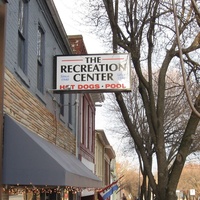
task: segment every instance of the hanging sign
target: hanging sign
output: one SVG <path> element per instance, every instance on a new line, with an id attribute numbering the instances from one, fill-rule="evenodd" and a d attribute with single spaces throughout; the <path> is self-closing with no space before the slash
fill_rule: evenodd
<path id="1" fill-rule="evenodd" d="M 95 55 L 85 55 L 63 56 L 56 56 L 56 83 L 55 90 L 61 91 L 63 90 L 67 90 L 81 92 L 90 91 L 88 92 L 97 91 L 101 92 L 124 91 L 131 91 L 130 54 L 105 54 Z"/>

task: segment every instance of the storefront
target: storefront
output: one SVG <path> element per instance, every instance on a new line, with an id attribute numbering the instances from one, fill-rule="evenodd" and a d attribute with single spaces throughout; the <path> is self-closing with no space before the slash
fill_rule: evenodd
<path id="1" fill-rule="evenodd" d="M 4 135 L 3 170 L 3 179 L 4 189 L 9 191 L 10 199 L 15 195 L 15 199 L 38 200 L 52 200 L 62 199 L 64 200 L 73 199 L 73 195 L 82 191 L 82 189 L 89 188 L 101 188 L 101 180 L 79 160 L 75 156 L 51 143 L 38 135 L 32 132 L 7 115 L 4 115 Z"/>

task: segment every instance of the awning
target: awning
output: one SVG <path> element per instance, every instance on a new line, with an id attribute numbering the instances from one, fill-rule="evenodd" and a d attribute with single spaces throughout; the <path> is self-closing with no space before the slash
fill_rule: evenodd
<path id="1" fill-rule="evenodd" d="M 15 184 L 24 185 L 36 185 L 59 186 L 67 186 L 82 187 L 97 188 L 101 187 L 102 183 L 98 177 L 90 170 L 79 160 L 75 156 L 64 150 L 50 143 L 46 140 L 34 133 L 29 130 L 14 120 L 10 116 L 5 115 L 4 126 L 4 143 L 3 166 L 3 184 L 12 185 L 17 185 Z"/>

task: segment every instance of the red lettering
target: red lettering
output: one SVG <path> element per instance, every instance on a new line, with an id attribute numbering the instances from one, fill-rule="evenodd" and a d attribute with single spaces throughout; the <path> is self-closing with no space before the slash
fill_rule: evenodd
<path id="1" fill-rule="evenodd" d="M 127 87 L 123 84 L 107 84 L 106 83 L 105 88 L 110 89 L 121 89 L 119 88 L 124 89 Z"/>
<path id="2" fill-rule="evenodd" d="M 86 89 L 84 90 L 91 89 L 99 89 L 100 87 L 100 85 L 98 84 L 86 84 L 82 85 L 78 85 L 78 89 Z"/>
<path id="3" fill-rule="evenodd" d="M 60 85 L 60 90 L 67 90 L 68 88 L 68 90 L 72 89 L 72 91 L 75 87 L 75 85 Z"/>
<path id="4" fill-rule="evenodd" d="M 68 88 L 70 86 L 68 85 L 60 85 L 60 90 L 64 90 Z"/>

